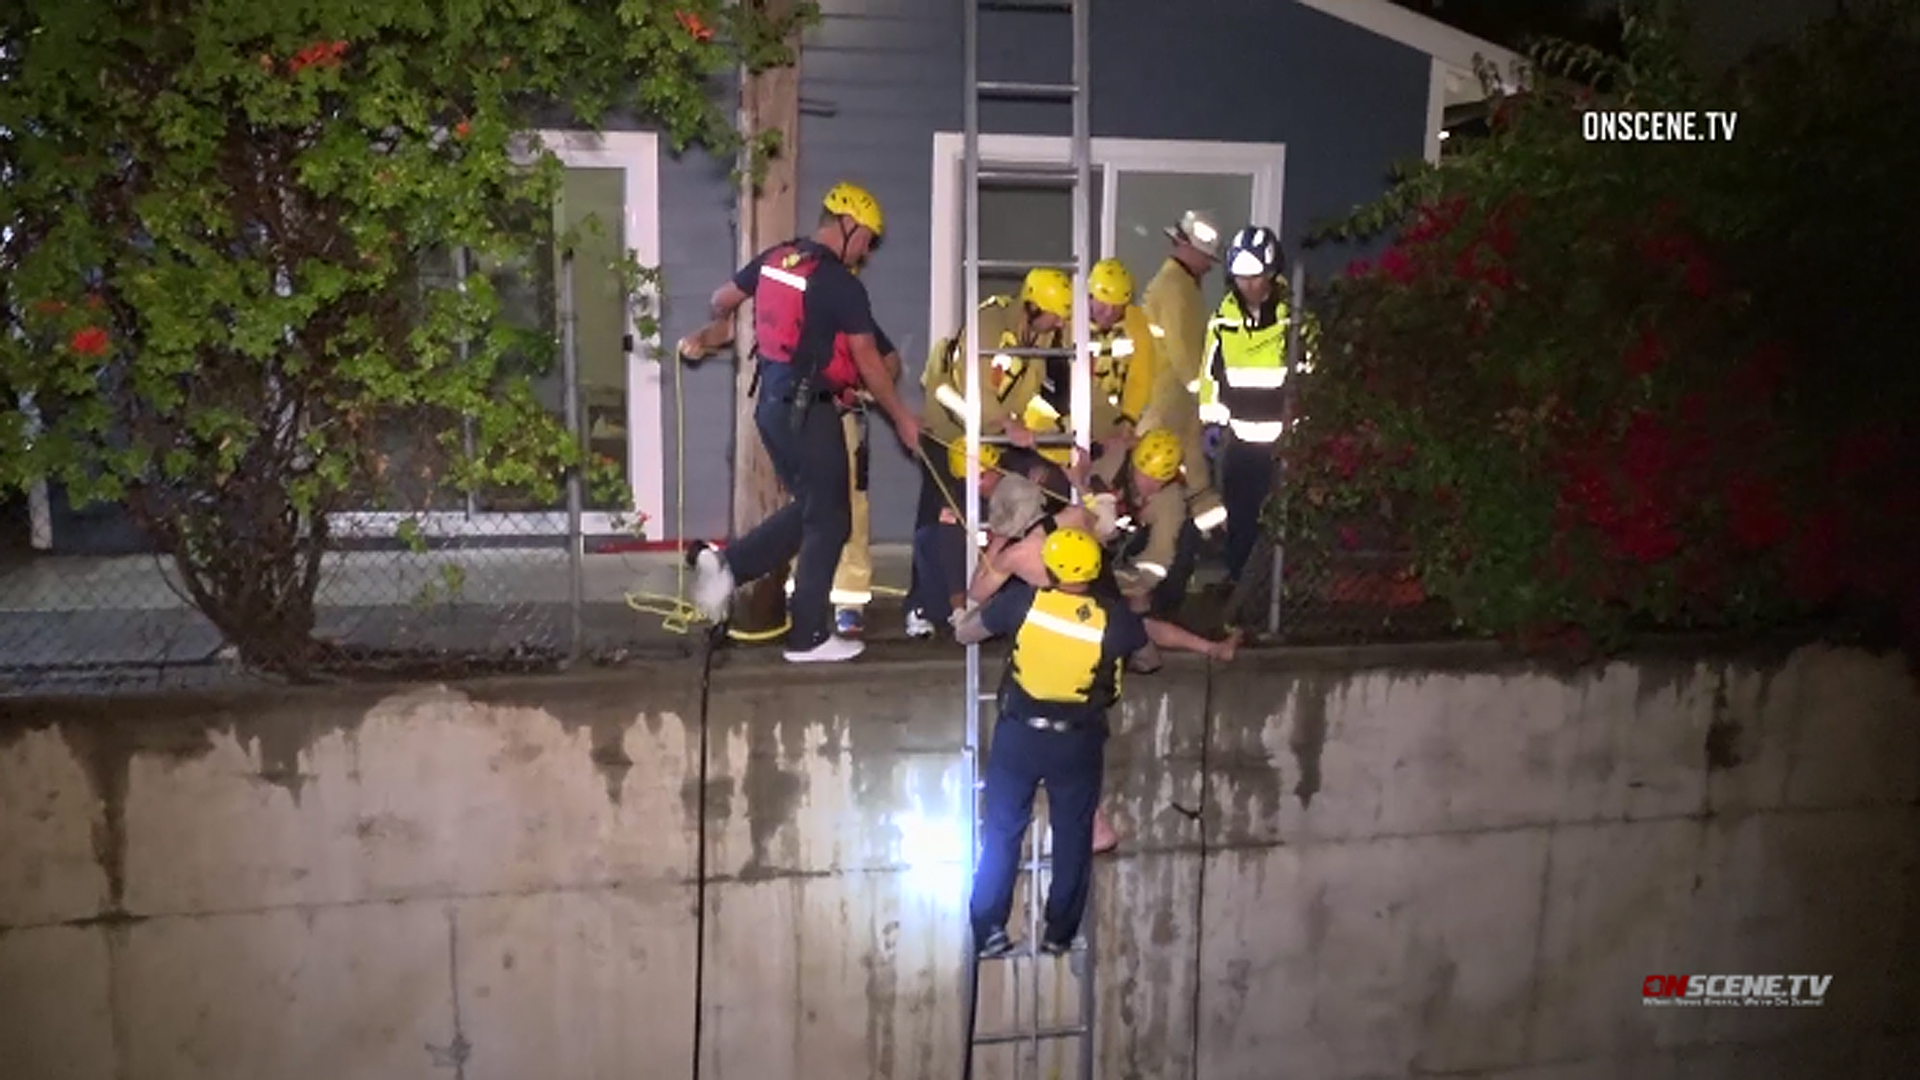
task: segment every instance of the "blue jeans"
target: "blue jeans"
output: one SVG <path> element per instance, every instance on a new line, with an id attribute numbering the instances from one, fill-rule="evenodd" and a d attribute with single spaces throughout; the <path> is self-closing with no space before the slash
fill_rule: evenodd
<path id="1" fill-rule="evenodd" d="M 1229 436 L 1222 450 L 1220 494 L 1228 515 L 1226 523 L 1225 560 L 1229 579 L 1237 583 L 1256 545 L 1261 529 L 1260 516 L 1275 481 L 1274 444 L 1251 443 Z"/>
<path id="2" fill-rule="evenodd" d="M 1033 729 L 1021 718 L 1004 715 L 995 726 L 986 761 L 980 858 L 973 884 L 970 913 L 976 946 L 1010 918 L 1023 837 L 1031 820 L 1034 797 L 1039 784 L 1046 784 L 1052 833 L 1052 876 L 1045 902 L 1045 939 L 1052 942 L 1069 943 L 1078 932 L 1090 893 L 1093 823 L 1102 785 L 1107 732 L 1105 722 L 1066 732 Z"/>
<path id="3" fill-rule="evenodd" d="M 948 620 L 952 613 L 951 596 L 965 592 L 967 586 L 965 566 L 967 537 L 964 526 L 936 522 L 915 530 L 912 548 L 912 576 L 906 604 L 909 611 L 917 611 L 928 620 L 938 623 Z"/>
<path id="4" fill-rule="evenodd" d="M 790 502 L 730 545 L 725 556 L 738 585 L 757 580 L 795 557 L 787 646 L 798 651 L 814 647 L 830 636 L 834 625 L 830 597 L 834 574 L 851 530 L 850 479 L 847 447 L 840 412 L 830 400 L 815 400 L 808 406 L 802 427 L 793 428 L 793 377 L 789 366 L 763 363 L 755 410 L 755 423 L 776 474 L 791 497 Z"/>

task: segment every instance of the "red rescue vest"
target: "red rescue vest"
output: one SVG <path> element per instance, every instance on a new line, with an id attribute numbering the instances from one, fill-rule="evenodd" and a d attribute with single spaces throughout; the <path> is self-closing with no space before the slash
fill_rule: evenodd
<path id="1" fill-rule="evenodd" d="M 819 341 L 806 334 L 806 292 L 814 271 L 832 254 L 809 240 L 794 240 L 770 250 L 761 262 L 760 276 L 755 295 L 755 333 L 759 355 L 768 362 L 795 365 L 818 374 L 823 392 L 849 388 L 858 384 L 859 377 L 846 334 L 836 333 L 830 342 Z"/>

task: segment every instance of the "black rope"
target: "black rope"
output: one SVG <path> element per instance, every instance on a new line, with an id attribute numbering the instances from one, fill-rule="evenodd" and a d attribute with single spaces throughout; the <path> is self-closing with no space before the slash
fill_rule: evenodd
<path id="1" fill-rule="evenodd" d="M 695 956 L 691 1080 L 700 1079 L 703 1041 L 703 1012 L 707 898 L 707 880 L 709 753 L 709 711 L 713 657 L 717 645 L 726 633 L 726 623 L 714 625 L 704 637 L 701 656 L 701 679 L 699 709 L 699 764 L 696 871 L 696 949 Z"/>

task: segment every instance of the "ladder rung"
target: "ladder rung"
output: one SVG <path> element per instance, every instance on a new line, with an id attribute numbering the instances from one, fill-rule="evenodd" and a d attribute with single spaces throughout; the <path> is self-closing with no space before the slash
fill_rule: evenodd
<path id="1" fill-rule="evenodd" d="M 1027 1032 L 1007 1032 L 976 1035 L 972 1043 L 977 1046 L 1000 1045 L 1039 1040 L 1050 1040 L 1076 1037 L 1089 1033 L 1087 1024 L 1037 1029 Z"/>
<path id="2" fill-rule="evenodd" d="M 1044 13 L 1071 13 L 1074 5 L 1068 0 L 979 0 L 979 10 L 986 11 L 1035 12 Z"/>
<path id="3" fill-rule="evenodd" d="M 1079 355 L 1077 350 L 1066 348 L 1011 347 L 1007 348 L 995 348 L 990 350 L 991 354 L 997 356 L 1002 355 L 1015 358 L 1052 358 L 1073 359 Z"/>
<path id="4" fill-rule="evenodd" d="M 997 699 L 997 693 L 993 692 L 983 692 L 977 695 L 977 699 L 980 703 L 987 704 L 994 703 Z"/>
<path id="5" fill-rule="evenodd" d="M 985 272 L 998 272 L 1023 273 L 1031 269 L 1056 269 L 1071 273 L 1078 269 L 1078 264 L 1071 261 L 1028 261 L 1004 259 L 978 259 L 971 264 L 974 269 Z"/>
<path id="6" fill-rule="evenodd" d="M 1038 166 L 1013 166 L 983 165 L 976 174 L 977 182 L 988 183 L 1075 186 L 1079 180 L 1079 171 L 1069 168 L 1050 168 Z"/>
<path id="7" fill-rule="evenodd" d="M 1009 81 L 981 81 L 976 84 L 976 92 L 983 97 L 1038 100 L 1053 100 L 1075 97 L 1078 92 L 1078 86 L 1073 84 Z"/>
<path id="8" fill-rule="evenodd" d="M 1068 447 L 1076 445 L 1074 435 L 1066 433 L 1035 434 L 1034 439 L 1035 445 L 1041 447 Z M 1013 444 L 1011 436 L 995 435 L 982 437 L 980 441 L 984 445 L 1007 446 Z"/>

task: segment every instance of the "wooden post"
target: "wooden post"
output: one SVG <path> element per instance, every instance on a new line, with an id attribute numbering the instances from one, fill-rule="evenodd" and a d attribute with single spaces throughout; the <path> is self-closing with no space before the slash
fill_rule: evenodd
<path id="1" fill-rule="evenodd" d="M 740 265 L 767 247 L 797 235 L 797 154 L 798 150 L 800 33 L 797 28 L 786 41 L 794 63 L 752 75 L 742 68 L 741 130 L 747 137 L 766 129 L 779 132 L 779 153 L 770 160 L 762 183 L 755 189 L 750 175 L 743 175 L 738 196 Z M 732 524 L 735 536 L 743 534 L 781 507 L 787 497 L 762 446 L 754 416 L 754 400 L 750 393 L 754 370 L 751 303 L 743 305 L 736 328 L 737 370 Z M 789 568 L 784 567 L 750 586 L 735 604 L 734 624 L 744 632 L 762 632 L 780 627 L 786 616 L 785 584 Z M 769 16 L 779 18 L 791 14 L 793 0 L 757 0 L 756 5 Z"/>

